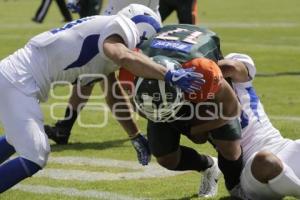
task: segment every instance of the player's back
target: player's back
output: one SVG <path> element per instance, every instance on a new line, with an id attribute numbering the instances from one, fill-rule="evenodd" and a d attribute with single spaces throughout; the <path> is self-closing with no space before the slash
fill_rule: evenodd
<path id="1" fill-rule="evenodd" d="M 213 32 L 206 28 L 202 28 L 192 25 L 188 25 L 169 25 L 165 26 L 155 35 L 148 40 L 144 42 L 142 46 L 140 46 L 142 52 L 150 57 L 161 55 L 169 57 L 183 64 L 196 58 L 206 58 L 214 61 L 215 62 L 222 58 L 222 54 L 220 48 L 219 39 L 217 35 Z M 122 67 L 119 74 L 119 78 L 123 84 L 127 91 L 132 91 L 132 85 L 127 83 L 133 82 L 134 78 L 133 74 L 132 74 L 123 68 Z M 211 81 L 206 83 L 207 89 L 204 93 L 202 100 L 206 99 L 208 92 L 213 88 L 215 84 Z M 213 79 L 213 77 L 218 77 L 220 73 L 214 73 L 218 71 L 216 70 L 211 71 L 207 70 L 207 74 Z M 199 72 L 204 73 L 203 69 L 199 69 L 198 73 Z"/>
<path id="2" fill-rule="evenodd" d="M 64 27 L 51 30 L 40 34 L 30 40 L 28 44 L 36 47 L 39 51 L 40 60 L 42 57 L 41 66 L 30 65 L 30 70 L 38 84 L 45 92 L 43 93 L 48 93 L 51 82 L 58 81 L 62 81 L 75 82 L 80 74 L 84 74 L 101 73 L 105 64 L 104 60 L 99 55 L 99 45 L 100 35 L 103 29 L 112 17 L 94 16 L 96 17 L 89 17 L 77 20 L 67 24 Z"/>
<path id="3" fill-rule="evenodd" d="M 158 34 L 157 34 L 144 44 L 141 48 L 145 54 L 151 57 L 157 55 L 162 55 L 170 57 L 177 60 L 181 63 L 191 60 L 194 58 L 199 58 L 204 57 L 216 61 L 222 59 L 222 54 L 220 48 L 219 38 L 215 33 L 208 29 L 203 27 L 199 27 L 192 25 L 188 25 L 168 25 L 163 27 Z"/>
<path id="4" fill-rule="evenodd" d="M 45 58 L 45 65 L 49 67 L 47 70 L 52 81 L 65 80 L 71 81 L 76 79 L 76 77 L 70 77 L 74 69 L 75 70 L 87 70 L 86 68 L 95 56 L 100 53 L 99 48 L 99 42 L 101 33 L 103 33 L 103 29 L 112 17 L 95 17 L 89 17 L 77 20 L 67 24 L 64 27 L 51 30 L 40 34 L 30 40 L 28 43 L 38 48 L 42 53 Z"/>
<path id="5" fill-rule="evenodd" d="M 75 82 L 80 75 L 85 74 L 101 74 L 106 75 L 118 69 L 110 60 L 106 58 L 103 52 L 103 41 L 109 36 L 115 34 L 119 35 L 131 49 L 135 47 L 138 40 L 137 38 L 138 32 L 132 22 L 126 17 L 114 15 L 115 16 L 93 16 L 73 21 L 60 28 L 50 30 L 33 37 L 24 48 L 20 50 L 11 56 L 15 63 L 20 63 L 15 67 L 20 68 L 20 66 L 29 71 L 32 75 L 40 89 L 39 100 L 45 100 L 49 91 L 52 82 L 59 81 Z"/>

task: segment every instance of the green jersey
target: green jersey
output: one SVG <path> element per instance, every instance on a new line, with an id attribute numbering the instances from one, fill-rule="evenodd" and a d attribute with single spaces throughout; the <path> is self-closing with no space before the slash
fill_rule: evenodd
<path id="1" fill-rule="evenodd" d="M 182 63 L 197 57 L 204 57 L 215 61 L 215 62 L 223 58 L 220 48 L 220 41 L 217 35 L 213 32 L 207 28 L 184 24 L 185 25 L 168 25 L 163 27 L 160 32 L 155 35 L 143 44 L 141 47 L 144 53 L 150 57 L 157 55 L 162 55 L 173 58 Z"/>

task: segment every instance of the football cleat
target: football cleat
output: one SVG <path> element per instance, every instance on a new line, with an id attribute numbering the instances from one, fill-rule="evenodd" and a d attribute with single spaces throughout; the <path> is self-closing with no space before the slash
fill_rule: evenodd
<path id="1" fill-rule="evenodd" d="M 49 139 L 53 140 L 56 144 L 68 144 L 68 140 L 71 134 L 69 129 L 62 127 L 56 124 L 55 126 L 51 126 L 47 125 L 44 126 L 45 132 Z"/>
<path id="2" fill-rule="evenodd" d="M 229 192 L 232 197 L 243 200 L 251 200 L 246 194 L 242 188 L 240 184 L 236 185 L 233 189 L 232 188 Z"/>
<path id="3" fill-rule="evenodd" d="M 216 196 L 216 195 L 218 191 L 218 181 L 221 175 L 221 172 L 218 166 L 218 163 L 217 158 L 213 157 L 212 157 L 214 163 L 213 164 L 210 168 L 207 169 L 203 172 L 200 184 L 200 188 L 198 194 L 199 197 L 203 197 L 208 198 Z"/>

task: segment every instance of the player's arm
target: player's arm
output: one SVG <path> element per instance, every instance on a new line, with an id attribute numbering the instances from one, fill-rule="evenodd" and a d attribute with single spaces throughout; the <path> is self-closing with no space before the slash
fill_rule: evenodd
<path id="1" fill-rule="evenodd" d="M 117 35 L 113 35 L 104 40 L 103 47 L 104 54 L 118 65 L 123 67 L 135 75 L 141 77 L 161 80 L 165 80 L 167 82 L 180 88 L 184 91 L 189 93 L 191 92 L 198 91 L 204 82 L 202 74 L 194 72 L 195 68 L 185 69 L 171 70 L 153 61 L 148 57 L 138 52 L 133 51 L 127 48 L 122 38 Z"/>
<path id="2" fill-rule="evenodd" d="M 126 132 L 131 140 L 132 144 L 136 150 L 139 163 L 143 165 L 147 165 L 151 159 L 151 153 L 149 148 L 147 139 L 142 135 L 135 122 L 131 114 L 134 113 L 129 100 L 125 92 L 122 88 L 114 73 L 108 75 L 108 83 L 106 88 L 101 85 L 103 90 L 107 90 L 106 101 L 113 114 L 117 119 L 120 124 Z"/>
<path id="3" fill-rule="evenodd" d="M 191 127 L 191 135 L 194 136 L 201 135 L 205 136 L 207 135 L 209 131 L 222 127 L 230 121 L 239 116 L 240 112 L 240 106 L 236 97 L 236 96 L 228 83 L 223 79 L 221 82 L 220 88 L 216 94 L 215 95 L 214 103 L 215 103 L 219 113 L 216 119 L 210 120 L 202 121 L 198 125 L 196 124 Z"/>
<path id="4" fill-rule="evenodd" d="M 247 67 L 242 62 L 234 60 L 226 59 L 218 61 L 218 64 L 225 78 L 231 78 L 233 82 L 246 82 L 250 80 L 248 73 Z"/>
<path id="5" fill-rule="evenodd" d="M 126 95 L 125 91 L 121 88 L 120 84 L 115 75 L 115 73 L 112 73 L 108 75 L 108 84 L 106 89 L 102 85 L 103 90 L 107 89 L 106 101 L 109 107 L 120 124 L 126 132 L 130 138 L 132 138 L 136 137 L 139 132 L 140 132 L 137 126 L 132 117 L 133 110 L 127 95 Z"/>
<path id="6" fill-rule="evenodd" d="M 133 51 L 129 49 L 125 46 L 123 41 L 119 36 L 115 35 L 108 37 L 105 41 L 103 47 L 105 55 L 112 60 L 119 66 L 123 67 L 135 75 L 147 78 L 152 78 L 162 80 L 164 80 L 164 77 L 167 71 L 167 69 L 152 61 L 151 59 L 144 55 L 135 51 Z"/>
<path id="7" fill-rule="evenodd" d="M 253 61 L 251 57 L 245 54 L 235 53 L 231 53 L 225 57 L 225 59 L 218 61 L 218 64 L 225 78 L 231 78 L 232 81 L 237 83 L 241 83 L 250 81 L 254 79 L 256 73 L 256 69 Z"/>

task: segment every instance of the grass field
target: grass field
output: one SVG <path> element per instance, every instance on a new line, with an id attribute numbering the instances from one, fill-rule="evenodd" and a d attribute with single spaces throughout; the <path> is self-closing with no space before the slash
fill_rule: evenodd
<path id="1" fill-rule="evenodd" d="M 100 128 L 85 128 L 75 125 L 70 139 L 71 145 L 58 146 L 51 143 L 52 152 L 46 169 L 0 196 L 4 200 L 50 200 L 57 199 L 61 200 L 106 199 L 161 199 L 178 200 L 197 199 L 200 176 L 196 173 L 190 172 L 182 174 L 174 174 L 159 168 L 153 159 L 152 164 L 145 168 L 139 166 L 136 161 L 135 153 L 124 132 L 110 115 L 107 126 Z M 223 52 L 226 54 L 232 52 L 241 52 L 249 54 L 254 58 L 259 73 L 292 72 L 300 72 L 300 0 L 283 1 L 279 0 L 254 0 L 250 1 L 232 0 L 200 0 L 199 5 L 199 13 L 200 23 L 211 28 L 220 35 Z M 51 28 L 61 26 L 61 17 L 55 4 L 51 6 L 50 11 L 43 24 L 34 24 L 31 19 L 40 2 L 39 0 L 0 0 L 0 60 L 24 45 L 30 37 L 38 33 Z M 300 76 L 281 76 L 279 77 L 256 77 L 255 84 L 259 95 L 275 126 L 281 131 L 284 136 L 294 139 L 299 138 L 300 123 Z M 95 108 L 92 103 L 96 103 L 100 100 L 92 100 L 90 106 L 81 113 L 81 121 L 88 124 L 101 123 L 104 119 L 104 115 L 100 112 L 95 112 Z M 42 105 L 46 123 L 55 123 L 54 119 L 50 117 L 50 108 L 55 102 L 65 103 L 67 99 L 58 99 L 50 98 L 48 102 Z M 182 137 L 182 144 L 194 147 L 200 152 L 215 155 L 214 150 L 208 145 L 195 145 Z M 219 183 L 219 193 L 216 199 L 229 199 L 222 179 Z M 54 90 L 56 95 L 65 95 L 69 92 L 65 86 Z M 64 110 L 62 105 L 54 108 L 55 116 L 62 116 Z M 176 16 L 172 15 L 165 23 L 176 23 Z M 138 120 L 141 129 L 145 131 L 145 121 Z M 100 90 L 97 85 L 93 95 L 99 94 Z"/>

